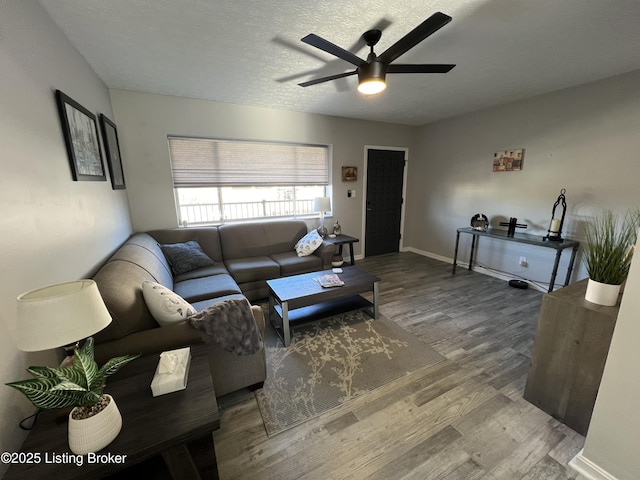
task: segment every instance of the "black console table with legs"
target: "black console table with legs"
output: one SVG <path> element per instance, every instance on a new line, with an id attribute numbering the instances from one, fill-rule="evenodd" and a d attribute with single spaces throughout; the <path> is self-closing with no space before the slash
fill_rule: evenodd
<path id="1" fill-rule="evenodd" d="M 564 285 L 568 286 L 579 246 L 579 241 L 568 239 L 564 239 L 561 241 L 544 240 L 542 236 L 519 233 L 509 236 L 505 230 L 498 230 L 490 229 L 486 231 L 479 230 L 469 227 L 463 227 L 457 229 L 455 249 L 453 263 L 452 274 L 455 274 L 456 269 L 460 234 L 464 233 L 472 235 L 471 251 L 470 252 L 468 269 L 472 270 L 474 252 L 478 243 L 478 237 L 487 237 L 495 239 L 526 244 L 554 249 L 556 251 L 554 264 L 549 285 L 548 292 L 552 291 L 554 287 L 560 260 L 562 253 L 565 249 L 572 249 L 571 257 L 567 269 Z"/>

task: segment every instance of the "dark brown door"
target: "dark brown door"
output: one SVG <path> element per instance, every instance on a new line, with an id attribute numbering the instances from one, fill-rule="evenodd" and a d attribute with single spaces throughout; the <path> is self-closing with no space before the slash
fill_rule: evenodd
<path id="1" fill-rule="evenodd" d="M 365 256 L 372 256 L 398 252 L 400 243 L 403 181 L 405 162 L 405 151 L 379 150 L 369 149 L 367 155 L 366 217 L 365 234 Z"/>

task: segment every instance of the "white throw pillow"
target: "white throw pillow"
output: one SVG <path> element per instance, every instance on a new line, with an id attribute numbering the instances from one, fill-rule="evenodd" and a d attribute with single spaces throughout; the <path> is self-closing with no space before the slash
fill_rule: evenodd
<path id="1" fill-rule="evenodd" d="M 144 281 L 142 286 L 144 299 L 152 315 L 159 325 L 165 326 L 185 321 L 187 317 L 196 313 L 196 309 L 181 297 L 169 289 L 157 283 L 148 281 Z"/>
<path id="2" fill-rule="evenodd" d="M 323 239 L 318 233 L 316 229 L 313 229 L 298 241 L 295 247 L 298 256 L 300 257 L 307 256 L 314 252 L 323 243 Z"/>

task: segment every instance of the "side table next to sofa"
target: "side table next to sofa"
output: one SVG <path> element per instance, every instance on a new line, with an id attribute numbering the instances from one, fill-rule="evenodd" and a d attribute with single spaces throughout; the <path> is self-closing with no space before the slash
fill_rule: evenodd
<path id="1" fill-rule="evenodd" d="M 187 389 L 156 397 L 152 396 L 150 385 L 160 356 L 151 355 L 137 359 L 124 367 L 111 378 L 104 390 L 115 398 L 123 420 L 122 430 L 113 442 L 97 454 L 112 455 L 112 461 L 101 461 L 90 463 L 87 455 L 81 458 L 83 463 L 55 461 L 54 454 L 72 459 L 78 457 L 70 452 L 67 440 L 67 420 L 57 410 L 43 411 L 22 446 L 21 452 L 32 454 L 32 458 L 39 457 L 40 461 L 31 463 L 12 464 L 4 476 L 5 480 L 32 478 L 71 479 L 101 478 L 158 455 L 162 456 L 173 478 L 197 479 L 201 477 L 188 449 L 187 443 L 207 436 L 211 437 L 211 455 L 207 462 L 208 466 L 215 465 L 215 454 L 213 447 L 212 432 L 220 427 L 219 414 L 205 346 L 191 347 L 192 356 Z"/>
<path id="2" fill-rule="evenodd" d="M 334 245 L 338 247 L 338 254 L 342 255 L 343 251 L 343 246 L 347 243 L 349 247 L 350 259 L 350 264 L 355 266 L 355 258 L 354 253 L 353 244 L 359 242 L 359 239 L 348 235 L 341 234 L 334 237 L 328 237 L 323 240 L 327 243 Z"/>

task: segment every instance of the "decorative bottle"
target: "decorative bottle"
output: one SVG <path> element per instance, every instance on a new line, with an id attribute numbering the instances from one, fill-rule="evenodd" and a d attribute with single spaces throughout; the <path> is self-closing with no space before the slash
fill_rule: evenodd
<path id="1" fill-rule="evenodd" d="M 336 235 L 341 235 L 341 227 L 337 220 L 336 221 L 333 227 L 333 234 Z"/>

